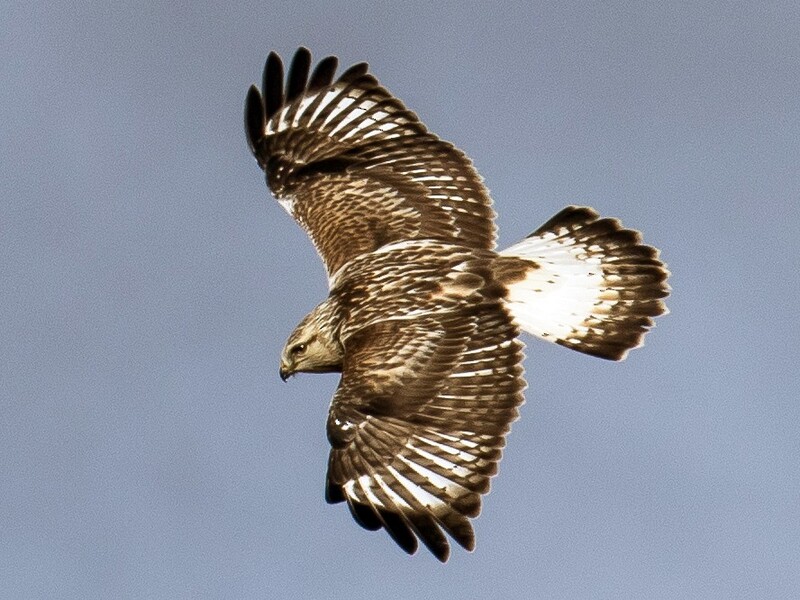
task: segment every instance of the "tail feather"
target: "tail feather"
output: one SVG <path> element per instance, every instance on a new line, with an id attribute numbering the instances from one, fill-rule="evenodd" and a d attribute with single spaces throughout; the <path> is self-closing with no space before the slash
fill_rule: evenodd
<path id="1" fill-rule="evenodd" d="M 640 346 L 655 317 L 668 312 L 662 299 L 669 294 L 668 271 L 658 257 L 658 249 L 642 244 L 641 233 L 623 227 L 617 219 L 601 218 L 592 208 L 569 206 L 560 212 L 524 240 L 501 252 L 500 261 L 513 261 L 518 267 L 499 269 L 500 278 L 507 288 L 506 305 L 520 328 L 541 338 L 592 355 L 613 360 L 623 360 L 630 349 Z M 519 260 L 525 261 L 526 268 L 519 268 Z"/>

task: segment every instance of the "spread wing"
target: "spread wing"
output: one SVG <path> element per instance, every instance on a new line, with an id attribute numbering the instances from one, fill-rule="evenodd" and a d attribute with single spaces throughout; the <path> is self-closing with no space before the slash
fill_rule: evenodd
<path id="1" fill-rule="evenodd" d="M 468 158 L 458 149 L 429 132 L 419 119 L 367 72 L 366 62 L 354 65 L 334 80 L 337 59 L 331 56 L 321 60 L 309 78 L 311 54 L 301 47 L 294 56 L 284 88 L 284 69 L 280 58 L 272 52 L 265 63 L 262 91 L 252 85 L 246 98 L 245 125 L 249 146 L 266 175 L 268 186 L 279 201 L 308 233 L 332 277 L 340 267 L 354 257 L 395 241 L 426 238 L 454 242 L 470 248 L 493 249 L 495 244 L 494 214 L 489 194 Z"/>
<path id="2" fill-rule="evenodd" d="M 328 436 L 332 444 L 325 495 L 329 503 L 346 501 L 356 521 L 369 530 L 383 527 L 408 554 L 416 551 L 419 538 L 440 561 L 447 561 L 450 547 L 442 529 L 467 550 L 474 549 L 474 534 L 469 520 L 480 512 L 480 495 L 489 491 L 489 480 L 496 472 L 510 424 L 518 415 L 517 408 L 523 401 L 522 344 L 516 340 L 517 330 L 506 313 L 495 304 L 485 304 L 440 315 L 426 315 L 415 320 L 385 321 L 366 327 L 347 340 L 342 380 L 331 405 L 328 422 Z"/>

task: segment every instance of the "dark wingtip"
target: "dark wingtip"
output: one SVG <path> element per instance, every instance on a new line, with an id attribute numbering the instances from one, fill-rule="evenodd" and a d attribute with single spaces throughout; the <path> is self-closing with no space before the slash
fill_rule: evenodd
<path id="1" fill-rule="evenodd" d="M 300 46 L 294 55 L 287 72 L 280 56 L 274 51 L 270 52 L 265 63 L 262 78 L 261 97 L 262 111 L 265 122 L 271 119 L 281 108 L 295 100 L 308 90 L 316 90 L 332 84 L 338 64 L 337 56 L 327 56 L 319 62 L 309 77 L 311 69 L 312 55 L 308 48 Z M 367 63 L 363 62 L 351 66 L 339 77 L 339 81 L 347 83 L 365 75 L 369 68 Z"/>
<path id="2" fill-rule="evenodd" d="M 432 553 L 436 558 L 438 560 L 442 563 L 448 562 L 450 555 L 450 550 L 449 545 L 443 549 L 439 550 L 435 550 L 431 549 Z"/>
<path id="3" fill-rule="evenodd" d="M 287 88 L 286 93 L 286 102 L 289 103 L 298 97 L 305 91 L 308 80 L 309 71 L 312 59 L 311 52 L 306 48 L 301 46 L 296 52 L 292 60 L 289 71 Z"/>
<path id="4" fill-rule="evenodd" d="M 262 88 L 264 96 L 265 114 L 267 121 L 280 109 L 284 102 L 283 89 L 283 76 L 284 70 L 282 61 L 280 57 L 275 51 L 269 53 L 264 69 L 262 81 Z"/>
<path id="5" fill-rule="evenodd" d="M 362 62 L 354 65 L 345 70 L 339 78 L 339 81 L 344 82 L 349 82 L 354 80 L 366 74 L 369 70 L 369 66 L 367 62 Z"/>
<path id="6" fill-rule="evenodd" d="M 336 69 L 338 65 L 338 60 L 336 56 L 328 56 L 319 62 L 312 74 L 308 86 L 308 90 L 315 90 L 330 85 L 333 81 Z"/>
<path id="7" fill-rule="evenodd" d="M 418 541 L 416 537 L 406 521 L 401 515 L 387 510 L 378 509 L 380 518 L 384 528 L 390 536 L 398 545 L 403 551 L 410 555 L 416 554 L 418 548 Z"/>
<path id="8" fill-rule="evenodd" d="M 266 119 L 264 108 L 263 99 L 256 85 L 251 85 L 248 91 L 245 104 L 244 123 L 248 144 L 252 152 L 256 153 L 258 143 L 265 133 Z"/>
<path id="9" fill-rule="evenodd" d="M 363 528 L 372 531 L 376 531 L 383 527 L 383 523 L 379 516 L 371 507 L 348 499 L 347 505 L 355 521 Z"/>
<path id="10" fill-rule="evenodd" d="M 330 477 L 326 477 L 325 490 L 325 498 L 327 503 L 332 504 L 340 503 L 345 501 L 345 495 L 340 487 L 331 482 Z"/>

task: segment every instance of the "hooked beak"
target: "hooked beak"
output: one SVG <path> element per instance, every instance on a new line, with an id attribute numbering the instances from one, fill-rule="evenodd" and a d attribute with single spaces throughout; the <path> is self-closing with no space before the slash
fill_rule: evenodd
<path id="1" fill-rule="evenodd" d="M 281 364 L 279 371 L 280 378 L 285 382 L 293 375 L 293 372 L 286 367 L 285 365 Z"/>

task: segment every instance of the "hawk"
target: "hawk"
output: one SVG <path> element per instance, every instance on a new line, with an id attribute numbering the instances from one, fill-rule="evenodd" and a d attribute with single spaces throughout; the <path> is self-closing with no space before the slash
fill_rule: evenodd
<path id="1" fill-rule="evenodd" d="M 586 207 L 568 206 L 522 241 L 500 252 L 495 249 L 496 232 L 491 197 L 468 157 L 452 145 L 429 132 L 417 116 L 378 82 L 362 62 L 336 76 L 337 57 L 323 58 L 311 72 L 311 52 L 301 47 L 293 57 L 286 79 L 280 56 L 270 52 L 264 69 L 262 89 L 251 85 L 245 101 L 246 138 L 273 195 L 310 236 L 327 269 L 329 294 L 291 333 L 280 358 L 281 379 L 299 372 L 340 372 L 341 378 L 328 410 L 327 435 L 331 445 L 325 490 L 328 503 L 345 502 L 355 520 L 369 531 L 383 528 L 404 551 L 414 554 L 420 541 L 443 563 L 450 555 L 448 536 L 469 551 L 476 541 L 470 519 L 476 517 L 498 467 L 506 436 L 523 400 L 523 345 L 517 338 L 523 332 L 602 359 L 620 360 L 640 344 L 656 316 L 666 313 L 667 271 L 655 248 L 643 244 L 640 234 Z"/>

